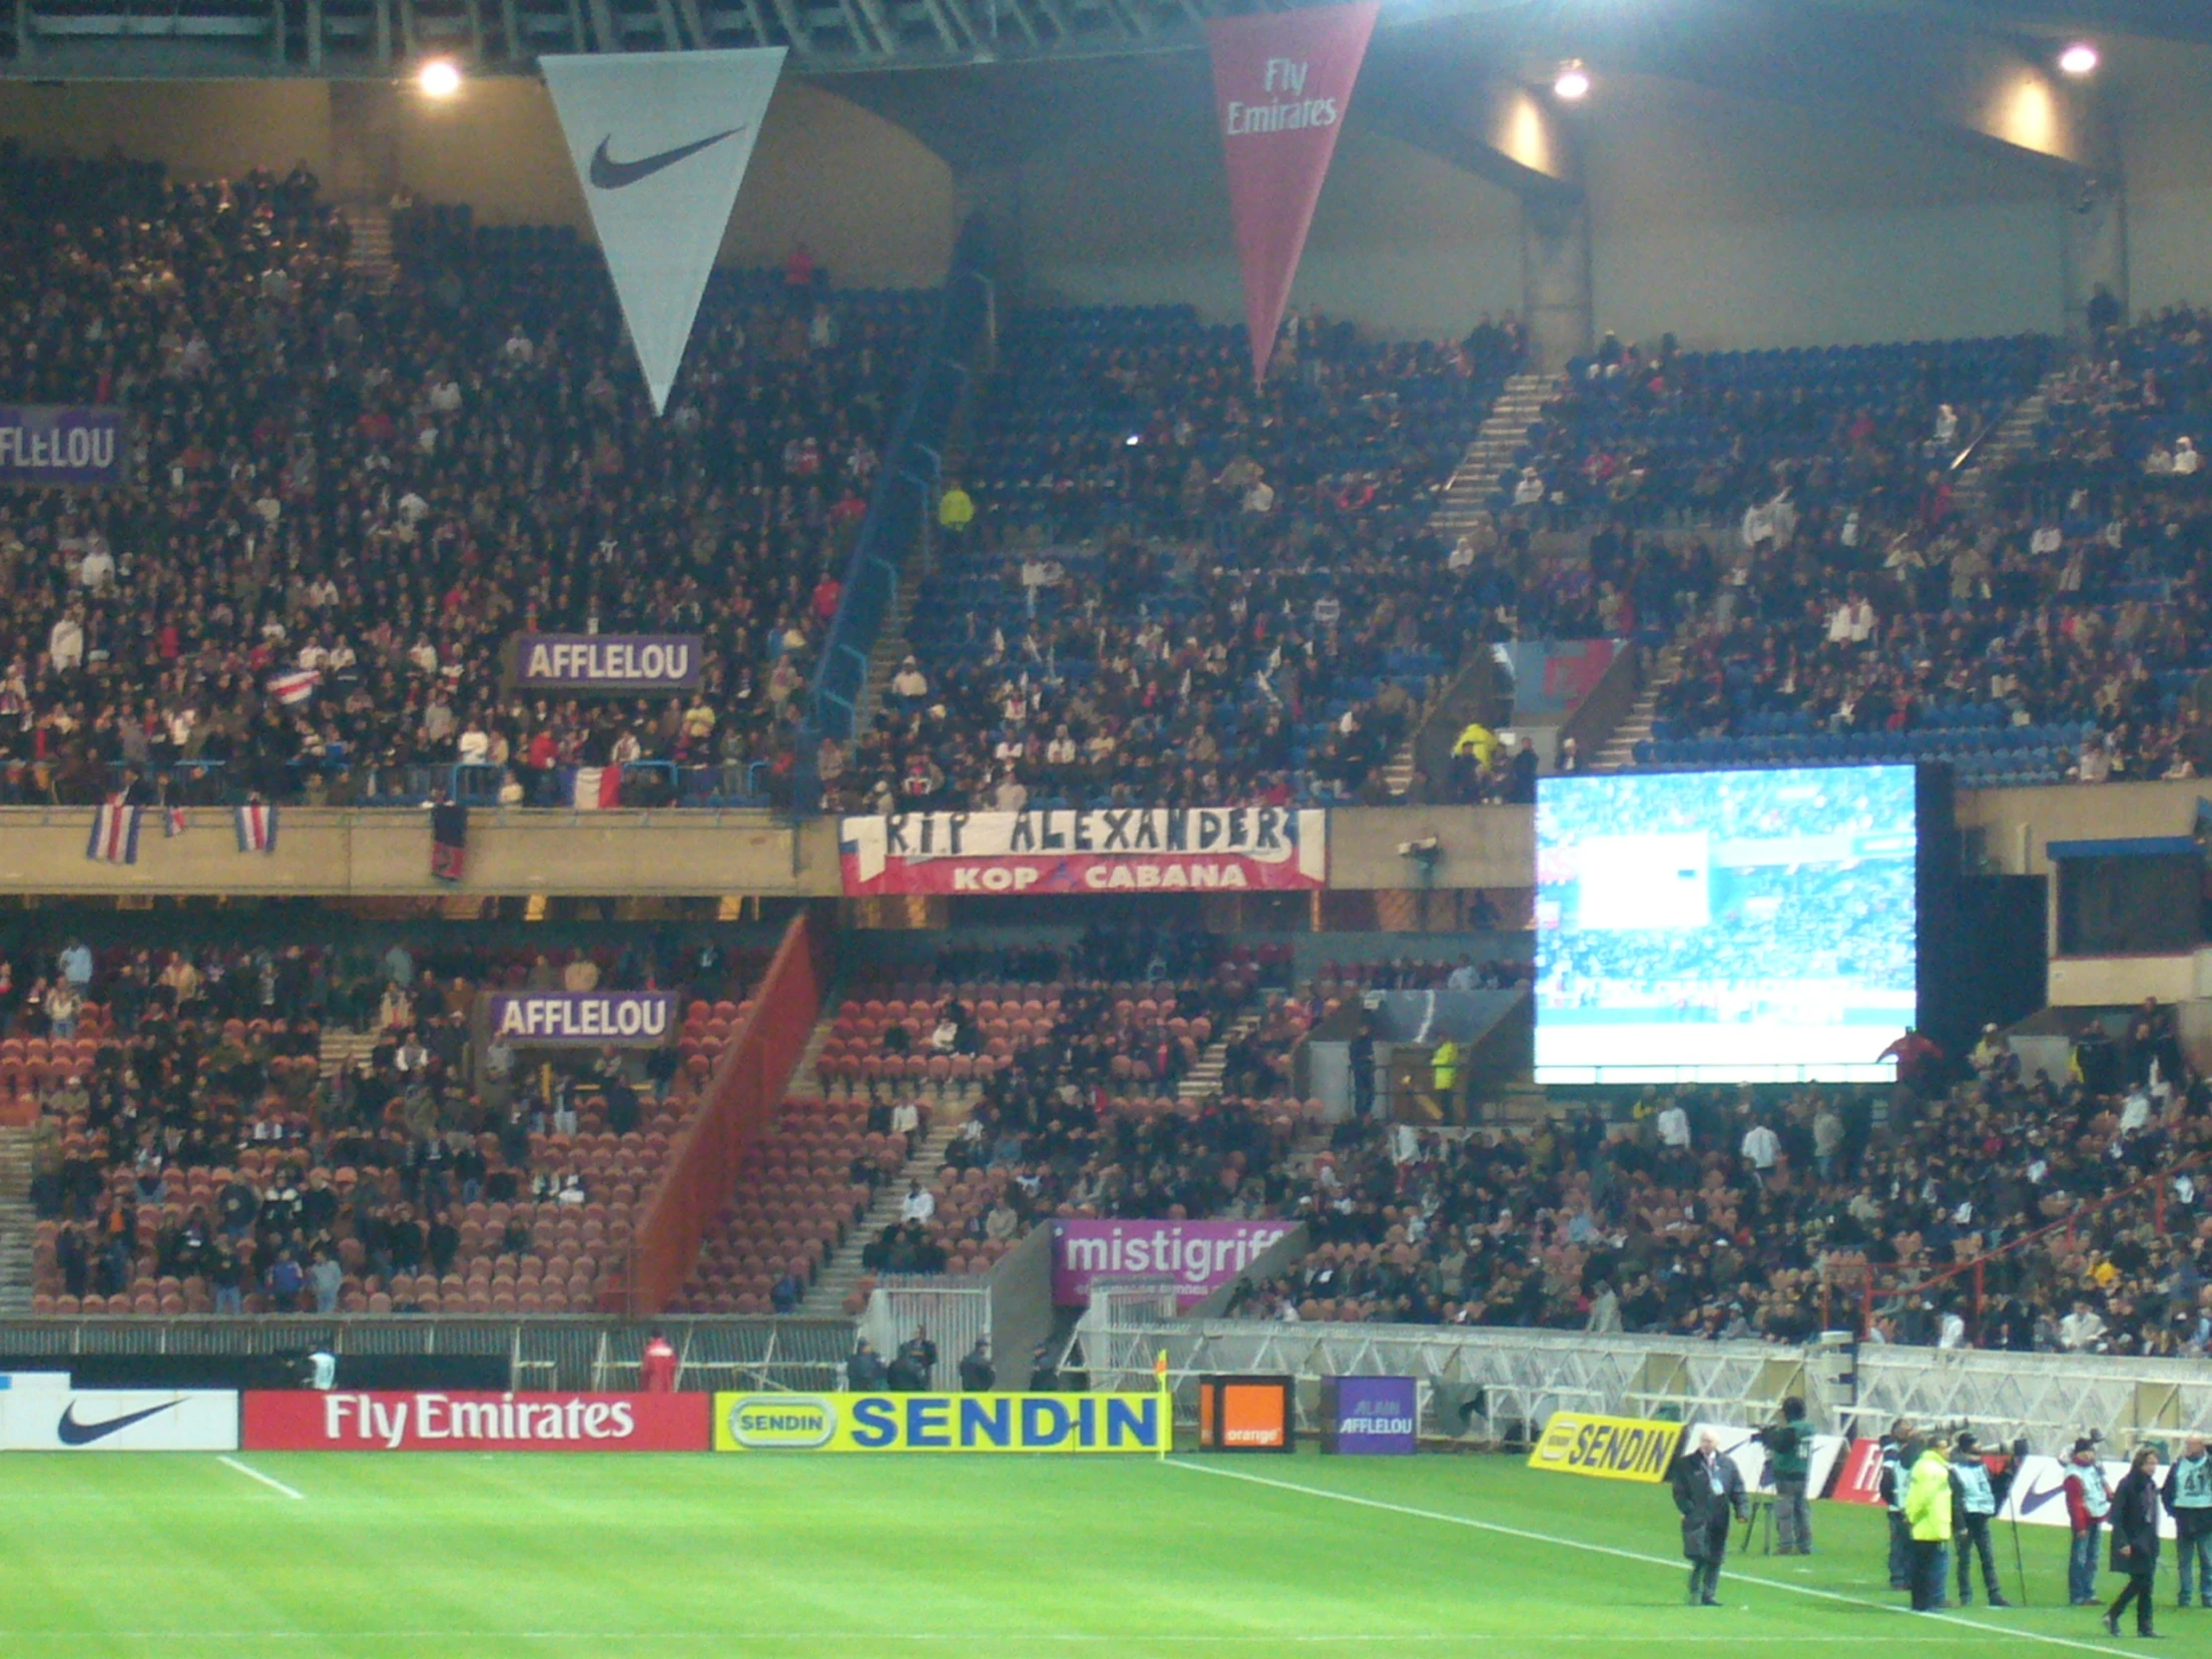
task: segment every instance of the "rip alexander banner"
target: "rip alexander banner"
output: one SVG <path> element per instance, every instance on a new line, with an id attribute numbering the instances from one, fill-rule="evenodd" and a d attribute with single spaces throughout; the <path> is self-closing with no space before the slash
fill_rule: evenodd
<path id="1" fill-rule="evenodd" d="M 846 895 L 1079 893 L 1086 892 L 1304 890 L 1324 887 L 1327 875 L 1327 812 L 1264 807 L 916 814 L 844 818 L 840 830 L 840 862 Z"/>

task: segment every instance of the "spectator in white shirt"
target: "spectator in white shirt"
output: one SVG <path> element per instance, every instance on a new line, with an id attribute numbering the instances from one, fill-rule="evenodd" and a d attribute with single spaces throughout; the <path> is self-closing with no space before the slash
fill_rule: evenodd
<path id="1" fill-rule="evenodd" d="M 1670 1150 L 1689 1150 L 1691 1143 L 1691 1133 L 1687 1114 L 1679 1103 L 1671 1102 L 1658 1114 L 1657 1129 L 1662 1146 Z"/>
<path id="2" fill-rule="evenodd" d="M 909 1182 L 909 1188 L 901 1203 L 901 1218 L 903 1222 L 926 1224 L 932 1220 L 935 1212 L 935 1202 L 933 1193 L 921 1187 L 917 1179 Z"/>
<path id="3" fill-rule="evenodd" d="M 1781 1143 L 1775 1131 L 1764 1123 L 1755 1123 L 1742 1137 L 1741 1154 L 1763 1181 L 1772 1174 L 1781 1150 Z"/>

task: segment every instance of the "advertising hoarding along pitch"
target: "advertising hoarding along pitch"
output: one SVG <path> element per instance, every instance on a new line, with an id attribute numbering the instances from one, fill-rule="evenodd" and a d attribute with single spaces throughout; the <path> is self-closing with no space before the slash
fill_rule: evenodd
<path id="1" fill-rule="evenodd" d="M 489 1000 L 489 1032 L 516 1047 L 602 1046 L 654 1047 L 669 1040 L 677 1028 L 674 995 L 663 992 L 612 991 L 494 993 Z"/>
<path id="2" fill-rule="evenodd" d="M 514 683 L 523 689 L 587 692 L 634 693 L 690 689 L 700 684 L 703 671 L 703 639 L 689 635 L 608 636 L 526 633 L 515 637 L 513 672 Z"/>
<path id="3" fill-rule="evenodd" d="M 247 1392 L 244 1401 L 243 1442 L 248 1450 L 462 1451 L 699 1451 L 709 1447 L 710 1396 L 702 1392 L 646 1394 L 308 1390 Z"/>
<path id="4" fill-rule="evenodd" d="M 1165 1423 L 1158 1393 L 917 1392 L 913 1393 L 724 1393 L 714 1396 L 714 1449 L 725 1451 L 1157 1453 L 1173 1426 Z"/>
<path id="5" fill-rule="evenodd" d="M 1043 894 L 1317 889 L 1327 881 L 1327 815 L 1326 811 L 1238 807 L 1211 809 L 1044 810 L 1021 813 L 933 813 L 844 818 L 840 828 L 840 864 L 847 896 L 887 894 Z"/>
<path id="6" fill-rule="evenodd" d="M 227 1390 L 76 1389 L 63 1374 L 18 1374 L 0 1391 L 0 1449 L 56 1451 L 231 1451 L 239 1449 L 239 1394 Z"/>
<path id="7" fill-rule="evenodd" d="M 1325 1453 L 1351 1455 L 1409 1455 L 1417 1450 L 1417 1382 L 1411 1377 L 1343 1377 L 1322 1380 L 1322 1448 Z"/>

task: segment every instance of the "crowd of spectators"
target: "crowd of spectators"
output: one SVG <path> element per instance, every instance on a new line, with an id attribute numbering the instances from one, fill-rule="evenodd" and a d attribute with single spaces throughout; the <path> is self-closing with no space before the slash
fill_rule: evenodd
<path id="1" fill-rule="evenodd" d="M 96 494 L 17 492 L 0 501 L 0 777 L 13 799 L 95 800 L 131 781 L 333 802 L 422 794 L 422 776 L 461 762 L 477 767 L 486 798 L 555 802 L 568 768 L 662 761 L 745 791 L 789 772 L 809 665 L 836 607 L 838 573 L 930 295 L 798 289 L 768 274 L 717 273 L 665 419 L 651 414 L 599 257 L 567 234 L 482 231 L 447 215 L 404 234 L 389 287 L 347 265 L 348 228 L 305 171 L 186 185 L 132 164 L 28 162 L 0 157 L 0 296 L 20 322 L 5 350 L 10 383 L 25 399 L 129 405 L 129 484 Z M 643 703 L 519 696 L 502 690 L 501 648 L 526 630 L 702 634 L 708 643 L 698 694 Z"/>
<path id="2" fill-rule="evenodd" d="M 1524 345 L 1516 325 L 1487 322 L 1456 344 L 1364 341 L 1349 322 L 1293 316 L 1267 383 L 1254 389 L 1236 329 L 1202 325 L 1188 307 L 1031 312 L 1016 321 L 974 423 L 977 436 L 939 515 L 942 546 L 907 627 L 914 654 L 889 681 L 880 717 L 852 754 L 825 754 L 824 781 L 841 807 L 1301 803 L 1370 798 L 1432 686 L 1494 632 L 1513 585 L 1497 560 L 1456 553 L 1430 526 L 1434 505 Z"/>
<path id="3" fill-rule="evenodd" d="M 1901 489 L 1816 498 L 1789 492 L 1753 506 L 1726 532 L 1703 577 L 1711 602 L 1681 639 L 1680 675 L 1662 691 L 1648 762 L 1765 764 L 1846 759 L 1950 759 L 1968 784 L 2126 781 L 2200 776 L 2212 762 L 2212 743 L 2194 689 L 2212 657 L 2206 645 L 2212 507 L 2188 429 L 2205 408 L 2208 380 L 2201 317 L 2184 309 L 2111 333 L 2047 387 L 2043 422 L 1994 473 L 1980 511 L 1963 511 L 1940 476 L 1917 494 Z"/>
<path id="4" fill-rule="evenodd" d="M 678 953 L 643 944 L 600 950 L 518 950 L 395 941 L 376 953 L 303 946 L 95 951 L 73 940 L 58 955 L 44 994 L 15 1004 L 0 1049 L 0 1075 L 20 1072 L 39 1109 L 31 1128 L 38 1296 L 54 1312 L 583 1311 L 617 1267 L 642 1201 L 708 1063 L 713 1004 L 695 1000 L 685 1042 L 634 1060 L 611 1049 L 530 1065 L 498 1039 L 472 1043 L 470 1004 L 485 988 L 655 986 L 665 966 L 707 995 L 727 989 L 734 964 L 716 943 Z M 366 1032 L 348 1066 L 323 1056 L 324 1020 Z"/>
<path id="5" fill-rule="evenodd" d="M 1501 477 L 1494 506 L 1514 509 L 1551 527 L 1603 521 L 1644 524 L 1859 513 L 1890 524 L 1949 512 L 1948 480 L 1955 463 L 2009 406 L 2031 391 L 2057 346 L 2046 336 L 1783 350 L 1684 353 L 1666 336 L 1650 350 L 1608 334 L 1591 356 L 1570 362 L 1514 470 Z"/>
<path id="6" fill-rule="evenodd" d="M 2212 1090 L 2172 1083 L 2143 1061 L 2115 1095 L 2020 1076 L 2016 1060 L 1992 1040 L 1975 1052 L 1974 1076 L 1947 1089 L 1739 1091 L 1688 1088 L 1648 1094 L 1612 1124 L 1597 1109 L 1547 1120 L 1525 1135 L 1476 1130 L 1463 1136 L 1348 1122 L 1278 1214 L 1304 1219 L 1318 1248 L 1294 1274 L 1237 1292 L 1245 1317 L 1476 1324 L 1798 1342 L 1869 1316 L 1869 1340 L 1919 1345 L 2204 1357 L 2212 1349 L 2212 1173 L 2202 1161 L 2133 1193 L 2153 1176 L 2212 1154 Z"/>

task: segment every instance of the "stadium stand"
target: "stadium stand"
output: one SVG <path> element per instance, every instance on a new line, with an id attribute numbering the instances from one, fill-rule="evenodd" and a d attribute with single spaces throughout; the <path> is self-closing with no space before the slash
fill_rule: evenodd
<path id="1" fill-rule="evenodd" d="M 460 211 L 403 217 L 389 289 L 345 267 L 346 222 L 319 203 L 311 175 L 182 185 L 130 163 L 26 164 L 0 165 L 0 242 L 11 254 L 0 293 L 40 325 L 11 360 L 19 393 L 65 401 L 130 401 L 146 420 L 131 466 L 141 488 L 81 500 L 50 492 L 19 499 L 0 544 L 12 572 L 0 799 L 94 801 L 125 785 L 173 800 L 420 801 L 441 787 L 466 800 L 563 802 L 579 765 L 623 768 L 625 799 L 654 804 L 761 800 L 789 758 L 809 663 L 836 606 L 838 558 L 861 509 L 882 428 L 931 298 L 925 293 L 827 289 L 799 303 L 768 274 L 719 273 L 704 304 L 686 378 L 663 422 L 646 417 L 603 264 L 569 233 L 475 229 Z M 586 704 L 501 694 L 500 646 L 520 628 L 703 634 L 709 640 L 705 682 L 694 699 Z"/>
<path id="2" fill-rule="evenodd" d="M 1773 1106 L 1717 1088 L 1646 1094 L 1627 1124 L 1609 1127 L 1599 1114 L 1553 1115 L 1525 1132 L 1419 1133 L 1403 1126 L 1342 1125 L 1279 1213 L 1305 1219 L 1316 1250 L 1292 1275 L 1238 1292 L 1237 1313 L 1250 1318 L 1486 1324 L 1802 1342 L 1871 1308 L 1875 1338 L 1893 1343 L 2203 1356 L 2212 1344 L 2212 1211 L 2204 1167 L 2212 1146 L 2212 1098 L 2201 1084 L 2160 1101 L 2138 1087 L 2119 1097 L 2022 1080 L 2002 1064 L 1925 1103 L 1848 1089 L 1793 1091 Z M 1764 1170 L 1744 1138 L 1758 1124 L 1774 1130 L 1780 1149 Z M 2183 1171 L 2162 1197 L 2149 1176 Z"/>
<path id="3" fill-rule="evenodd" d="M 1594 356 L 1571 362 L 1515 464 L 1501 474 L 1490 504 L 1500 513 L 1518 508 L 1552 527 L 1611 519 L 1637 524 L 1727 521 L 1785 500 L 1797 515 L 1861 513 L 1889 524 L 1948 509 L 1942 492 L 1954 463 L 2005 410 L 2033 388 L 2055 351 L 2055 341 L 2039 336 L 1786 350 L 1680 353 L 1666 340 L 1649 352 L 1608 335 Z"/>
<path id="4" fill-rule="evenodd" d="M 35 1312 L 157 1315 L 309 1311 L 523 1313 L 589 1311 L 618 1279 L 622 1256 L 715 1060 L 749 1003 L 692 995 L 681 1041 L 641 1068 L 610 1051 L 524 1072 L 499 1042 L 471 1053 L 468 1009 L 480 988 L 650 984 L 654 969 L 637 951 L 413 950 L 399 941 L 370 963 L 311 950 L 170 952 L 156 974 L 151 951 L 118 951 L 99 962 L 63 1037 L 53 989 L 37 983 L 10 1028 L 50 1033 L 0 1039 L 0 1076 L 35 1098 L 32 1195 L 38 1214 Z M 370 1012 L 357 1036 L 324 1035 L 322 1011 Z M 713 960 L 711 989 L 732 991 L 744 967 Z"/>
<path id="5" fill-rule="evenodd" d="M 1515 330 L 1487 323 L 1457 345 L 1363 342 L 1352 325 L 1309 316 L 1286 329 L 1287 353 L 1261 392 L 1248 387 L 1232 329 L 1202 325 L 1187 307 L 1045 310 L 1018 319 L 976 417 L 962 482 L 982 515 L 948 536 L 906 628 L 914 656 L 888 684 L 879 723 L 826 779 L 842 807 L 1347 800 L 1370 788 L 1431 690 L 1486 636 L 1481 622 L 1504 592 L 1497 570 L 1453 570 L 1427 520 L 1522 345 Z"/>

